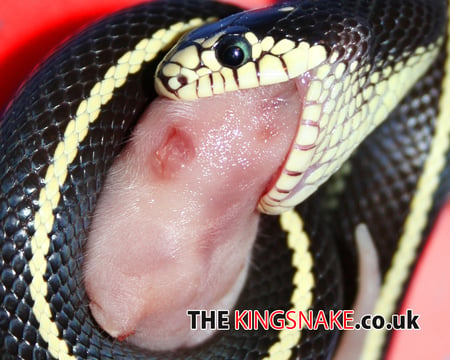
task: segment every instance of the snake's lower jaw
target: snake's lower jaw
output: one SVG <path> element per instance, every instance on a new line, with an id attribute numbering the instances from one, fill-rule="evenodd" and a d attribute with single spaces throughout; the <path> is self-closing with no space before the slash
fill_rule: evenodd
<path id="1" fill-rule="evenodd" d="M 300 104 L 295 84 L 280 85 L 224 95 L 188 103 L 159 99 L 154 102 L 139 124 L 131 141 L 112 168 L 97 207 L 88 243 L 85 266 L 85 285 L 91 301 L 91 310 L 99 325 L 112 336 L 120 340 L 126 339 L 141 347 L 159 350 L 196 345 L 202 337 L 209 337 L 209 333 L 191 331 L 189 319 L 185 312 L 189 309 L 232 309 L 244 282 L 253 243 L 257 230 L 259 214 L 255 209 L 259 198 L 286 155 L 297 125 Z"/>

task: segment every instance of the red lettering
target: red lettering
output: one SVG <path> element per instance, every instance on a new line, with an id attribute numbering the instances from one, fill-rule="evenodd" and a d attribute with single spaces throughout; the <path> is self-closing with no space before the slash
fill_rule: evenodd
<path id="1" fill-rule="evenodd" d="M 314 330 L 317 330 L 320 324 L 321 325 L 323 326 L 325 330 L 329 330 L 329 328 L 325 314 L 326 313 L 322 310 L 319 310 L 314 324 Z"/>
<path id="2" fill-rule="evenodd" d="M 253 328 L 254 330 L 258 330 L 260 324 L 262 325 L 263 329 L 268 330 L 269 328 L 268 310 L 265 310 L 264 313 L 264 318 L 258 310 L 255 310 L 254 313 L 254 324 Z"/>
<path id="3" fill-rule="evenodd" d="M 295 311 L 291 310 L 289 310 L 286 314 L 287 324 L 289 324 L 290 325 L 286 325 L 287 330 L 288 329 L 292 329 L 296 328 L 296 324 L 297 325 L 295 320 L 290 314 L 295 315 Z"/>
<path id="4" fill-rule="evenodd" d="M 299 311 L 299 329 L 305 327 L 308 329 L 312 329 L 313 325 L 313 314 L 312 310 L 307 311 L 308 317 L 307 319 L 303 311 Z M 305 322 L 305 326 L 303 326 L 302 321 Z"/>
<path id="5" fill-rule="evenodd" d="M 354 328 L 354 326 L 350 324 L 354 320 L 353 316 L 354 314 L 354 310 L 344 310 L 343 313 L 343 321 L 342 319 L 343 325 L 343 329 L 346 330 L 353 330 Z"/>
<path id="6" fill-rule="evenodd" d="M 275 321 L 275 317 L 278 315 L 283 315 L 284 313 L 285 312 L 281 310 L 277 310 L 273 312 L 272 312 L 270 316 L 270 322 L 271 328 L 275 329 L 276 330 L 281 330 L 284 328 L 285 324 L 284 320 L 283 318 L 279 319 L 281 320 Z"/>
<path id="7" fill-rule="evenodd" d="M 342 310 L 337 311 L 336 314 L 332 309 L 329 314 L 329 326 L 331 330 L 333 330 L 335 326 L 340 330 L 344 329 L 338 318 L 342 314 Z"/>
<path id="8" fill-rule="evenodd" d="M 251 330 L 251 311 L 247 310 L 242 311 L 242 314 L 239 310 L 235 310 L 235 330 L 239 330 L 241 325 L 244 330 Z M 247 324 L 244 319 L 244 318 L 247 314 Z"/>

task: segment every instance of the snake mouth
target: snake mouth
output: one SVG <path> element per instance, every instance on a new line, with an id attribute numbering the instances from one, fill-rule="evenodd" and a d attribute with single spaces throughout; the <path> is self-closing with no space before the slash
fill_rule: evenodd
<path id="1" fill-rule="evenodd" d="M 281 198 L 288 198 L 290 193 L 295 185 L 296 178 L 300 177 L 303 172 L 309 167 L 316 145 L 316 141 L 320 130 L 316 122 L 303 119 L 305 105 L 305 99 L 311 80 L 310 72 L 303 75 L 288 82 L 295 86 L 295 90 L 298 97 L 298 104 L 299 102 L 297 125 L 296 131 L 289 149 L 283 162 L 268 184 L 258 203 L 258 210 L 264 213 L 271 214 L 277 214 L 277 209 L 281 204 Z"/>
<path id="2" fill-rule="evenodd" d="M 333 128 L 329 126 L 322 110 L 326 103 L 321 102 L 323 96 L 319 93 L 320 87 L 315 79 L 315 72 L 308 72 L 290 81 L 295 85 L 300 107 L 296 132 L 284 161 L 269 183 L 258 204 L 258 208 L 261 212 L 269 214 L 278 214 L 296 205 L 314 192 L 321 183 L 321 179 L 317 175 L 317 171 L 324 167 L 321 162 L 324 149 L 322 143 L 327 132 L 332 132 Z"/>

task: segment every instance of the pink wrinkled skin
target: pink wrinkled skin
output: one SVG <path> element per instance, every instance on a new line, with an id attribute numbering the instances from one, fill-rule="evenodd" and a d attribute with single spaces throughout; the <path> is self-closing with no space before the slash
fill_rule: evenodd
<path id="1" fill-rule="evenodd" d="M 191 102 L 181 102 L 158 98 L 153 102 L 137 127 L 132 138 L 111 169 L 96 210 L 86 252 L 84 275 L 92 313 L 99 325 L 112 336 L 147 349 L 164 350 L 193 346 L 209 337 L 212 333 L 205 331 L 191 331 L 186 309 L 232 309 L 244 283 L 251 256 L 251 249 L 256 236 L 259 216 L 256 207 L 259 198 L 283 162 L 294 137 L 301 111 L 301 102 L 296 84 L 289 82 L 284 84 L 237 92 Z"/>

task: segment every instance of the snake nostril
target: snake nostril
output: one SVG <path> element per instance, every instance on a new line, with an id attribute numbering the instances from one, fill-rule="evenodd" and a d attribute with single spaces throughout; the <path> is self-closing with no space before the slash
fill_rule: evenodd
<path id="1" fill-rule="evenodd" d="M 177 78 L 177 80 L 180 85 L 180 87 L 187 85 L 188 81 L 187 77 L 183 75 L 179 75 Z"/>

